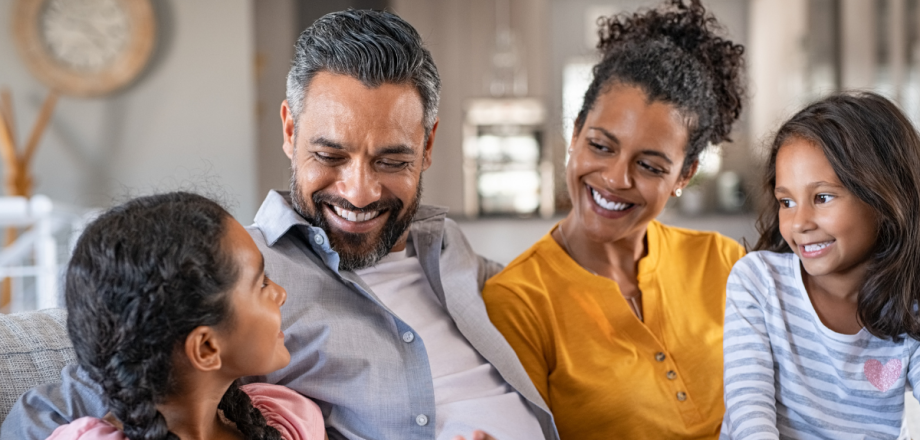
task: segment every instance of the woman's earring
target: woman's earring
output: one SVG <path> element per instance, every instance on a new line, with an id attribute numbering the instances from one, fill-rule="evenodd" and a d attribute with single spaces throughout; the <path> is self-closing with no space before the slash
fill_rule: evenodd
<path id="1" fill-rule="evenodd" d="M 682 194 L 682 190 L 683 189 L 679 188 L 675 190 L 675 196 L 679 198 Z"/>

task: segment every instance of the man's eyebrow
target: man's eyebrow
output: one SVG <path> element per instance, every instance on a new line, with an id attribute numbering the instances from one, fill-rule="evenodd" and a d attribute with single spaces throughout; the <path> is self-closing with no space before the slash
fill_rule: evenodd
<path id="1" fill-rule="evenodd" d="M 311 139 L 310 143 L 314 145 L 318 145 L 338 150 L 343 150 L 346 148 L 341 144 L 339 143 L 321 136 L 318 136 Z"/>
<path id="2" fill-rule="evenodd" d="M 669 164 L 673 164 L 673 161 L 665 154 L 659 151 L 655 150 L 646 149 L 641 151 L 642 154 L 654 156 L 659 157 L 666 161 Z M 606 137 L 616 144 L 620 143 L 619 139 L 612 133 L 601 127 L 592 126 L 588 128 L 591 129 L 596 130 L 600 132 Z"/>
<path id="3" fill-rule="evenodd" d="M 377 153 L 379 155 L 413 155 L 417 152 L 412 148 L 408 146 L 400 144 L 398 145 L 388 146 L 380 149 Z"/>

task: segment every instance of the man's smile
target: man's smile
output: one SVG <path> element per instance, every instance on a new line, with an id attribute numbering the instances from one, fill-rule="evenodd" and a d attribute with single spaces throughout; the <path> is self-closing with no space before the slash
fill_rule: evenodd
<path id="1" fill-rule="evenodd" d="M 389 216 L 390 210 L 370 211 L 360 212 L 348 210 L 332 204 L 324 203 L 323 205 L 324 213 L 328 223 L 335 229 L 348 233 L 355 233 L 359 234 L 366 233 L 378 230 L 383 227 Z"/>
<path id="2" fill-rule="evenodd" d="M 341 217 L 351 222 L 362 222 L 370 220 L 378 216 L 382 211 L 377 211 L 357 212 L 344 209 L 335 205 L 331 205 L 337 214 Z"/>

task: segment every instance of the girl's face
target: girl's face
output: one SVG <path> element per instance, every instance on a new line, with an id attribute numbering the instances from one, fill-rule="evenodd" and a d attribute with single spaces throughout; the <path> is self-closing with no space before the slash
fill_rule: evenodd
<path id="1" fill-rule="evenodd" d="M 572 216 L 592 240 L 600 242 L 616 241 L 636 234 L 644 234 L 647 224 L 659 214 L 674 191 L 685 186 L 696 167 L 686 176 L 681 175 L 688 135 L 683 119 L 675 106 L 657 101 L 649 102 L 647 95 L 637 87 L 614 84 L 607 92 L 597 98 L 593 109 L 589 111 L 581 130 L 573 135 L 571 153 L 567 167 L 566 178 L 573 207 Z"/>
<path id="2" fill-rule="evenodd" d="M 804 270 L 813 277 L 842 275 L 865 269 L 877 238 L 877 216 L 874 210 L 844 187 L 820 147 L 809 141 L 793 137 L 779 148 L 776 159 L 776 175 L 775 196 L 779 203 L 779 219 L 781 235 L 790 247 L 800 257 Z"/>
<path id="3" fill-rule="evenodd" d="M 237 377 L 268 374 L 287 365 L 290 361 L 290 354 L 284 344 L 284 335 L 281 330 L 281 315 L 280 308 L 286 301 L 286 291 L 266 277 L 264 269 L 264 258 L 248 233 L 237 221 L 231 218 L 227 234 L 225 238 L 227 247 L 232 254 L 239 270 L 239 277 L 236 284 L 229 293 L 231 312 L 225 332 L 225 342 L 221 357 L 222 364 L 232 376 Z"/>

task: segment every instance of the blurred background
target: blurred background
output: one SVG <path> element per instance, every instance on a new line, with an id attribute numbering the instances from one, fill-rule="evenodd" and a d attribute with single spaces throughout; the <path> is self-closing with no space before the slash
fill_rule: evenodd
<path id="1" fill-rule="evenodd" d="M 23 310 L 54 305 L 70 245 L 91 213 L 137 195 L 177 189 L 192 189 L 222 199 L 242 223 L 249 223 L 269 189 L 288 189 L 290 161 L 283 155 L 279 107 L 285 92 L 285 79 L 297 34 L 324 13 L 351 7 L 393 10 L 417 27 L 435 58 L 443 85 L 433 163 L 424 181 L 424 203 L 447 206 L 478 252 L 505 264 L 532 244 L 569 210 L 564 178 L 565 150 L 595 60 L 597 17 L 654 6 L 659 1 L 611 0 L 0 0 L 0 109 L 5 122 L 2 176 L 6 195 L 23 197 L 0 199 L 0 227 L 6 228 L 6 247 L 0 252 L 1 310 Z M 756 240 L 754 224 L 763 147 L 778 124 L 806 103 L 838 89 L 872 89 L 894 99 L 916 123 L 920 117 L 920 8 L 917 0 L 703 0 L 724 26 L 727 38 L 745 45 L 750 96 L 730 143 L 711 146 L 704 155 L 701 171 L 681 198 L 673 200 L 661 217 L 662 222 L 698 229 L 719 231 L 738 240 Z"/>

